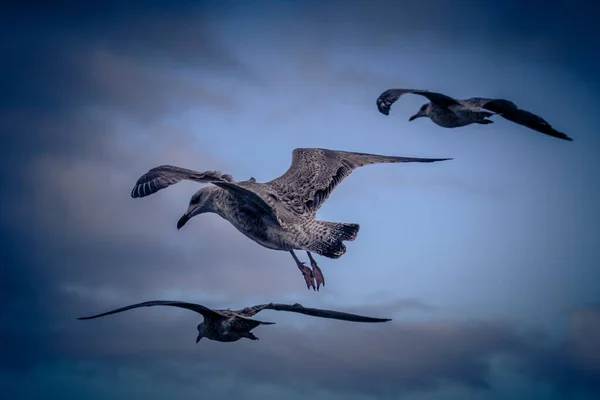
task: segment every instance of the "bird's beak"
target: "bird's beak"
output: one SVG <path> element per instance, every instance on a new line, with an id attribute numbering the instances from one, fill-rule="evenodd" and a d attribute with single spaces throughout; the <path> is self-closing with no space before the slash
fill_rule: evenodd
<path id="1" fill-rule="evenodd" d="M 196 340 L 196 344 L 200 341 L 202 337 L 199 335 L 198 335 Z"/>
<path id="2" fill-rule="evenodd" d="M 421 116 L 420 113 L 418 113 L 414 115 L 409 118 L 409 122 L 414 120 L 420 117 Z"/>
<path id="3" fill-rule="evenodd" d="M 177 224 L 177 229 L 180 230 L 187 222 L 190 218 L 186 212 L 178 221 Z"/>

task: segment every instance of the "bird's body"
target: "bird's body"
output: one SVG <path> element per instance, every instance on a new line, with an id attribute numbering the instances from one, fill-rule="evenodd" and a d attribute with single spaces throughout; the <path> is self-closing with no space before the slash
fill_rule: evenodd
<path id="1" fill-rule="evenodd" d="M 259 183 L 254 179 L 234 183 L 232 177 L 215 171 L 199 172 L 172 166 L 162 166 L 154 168 L 140 178 L 132 190 L 132 197 L 145 197 L 185 178 L 217 186 L 202 188 L 192 196 L 188 209 L 176 225 L 180 228 L 191 218 L 204 212 L 214 212 L 228 221 L 248 238 L 269 249 L 291 252 L 305 279 L 308 288 L 318 289 L 324 281 L 321 271 L 312 257 L 311 252 L 330 258 L 340 258 L 347 250 L 343 242 L 355 240 L 360 226 L 354 223 L 343 223 L 315 220 L 316 213 L 338 184 L 356 168 L 369 164 L 409 162 L 431 162 L 449 160 L 445 159 L 399 157 L 311 148 L 294 150 L 291 165 L 283 175 L 268 182 Z M 307 252 L 312 265 L 312 271 L 296 258 L 293 250 L 303 250 Z"/>
<path id="2" fill-rule="evenodd" d="M 331 253 L 323 246 L 318 244 L 334 235 L 321 225 L 329 222 L 316 220 L 312 218 L 299 218 L 295 223 L 284 226 L 280 225 L 270 214 L 265 213 L 258 207 L 249 204 L 227 190 L 216 187 L 210 188 L 213 193 L 215 213 L 231 223 L 237 230 L 255 242 L 269 249 L 283 251 L 302 250 L 315 252 L 320 255 L 331 258 L 339 258 L 345 249 L 340 248 L 337 253 Z M 345 224 L 355 226 L 358 232 L 358 224 Z M 260 183 L 254 185 L 265 185 Z"/>
<path id="3" fill-rule="evenodd" d="M 93 319 L 141 307 L 162 306 L 169 306 L 187 309 L 203 315 L 204 321 L 197 326 L 198 334 L 196 343 L 204 337 L 211 340 L 222 342 L 234 342 L 244 338 L 255 340 L 259 339 L 250 331 L 260 325 L 272 325 L 274 322 L 267 322 L 251 319 L 254 315 L 263 310 L 270 310 L 294 312 L 316 317 L 366 323 L 378 323 L 390 321 L 390 319 L 375 318 L 336 311 L 321 309 L 307 308 L 297 303 L 292 305 L 271 303 L 258 305 L 235 311 L 229 310 L 213 310 L 200 304 L 177 301 L 156 300 L 131 305 L 89 317 L 81 317 L 80 320 Z"/>
<path id="4" fill-rule="evenodd" d="M 446 128 L 454 128 L 466 126 L 475 123 L 491 123 L 491 121 L 485 119 L 493 114 L 492 113 L 473 111 L 463 106 L 451 105 L 447 107 L 442 107 L 435 104 L 431 103 L 429 110 L 429 116 L 432 121 L 439 126 Z"/>
<path id="5" fill-rule="evenodd" d="M 477 97 L 462 100 L 453 98 L 440 93 L 431 92 L 426 90 L 408 89 L 387 89 L 377 99 L 378 110 L 385 115 L 389 115 L 392 104 L 405 94 L 409 93 L 421 95 L 427 98 L 430 102 L 422 106 L 417 114 L 412 116 L 409 121 L 422 117 L 429 117 L 436 125 L 446 128 L 456 128 L 474 124 L 490 124 L 494 122 L 488 117 L 499 115 L 511 121 L 542 133 L 565 140 L 571 141 L 572 139 L 563 133 L 556 130 L 544 119 L 528 111 L 519 108 L 512 102 L 502 99 L 492 99 Z"/>
<path id="6" fill-rule="evenodd" d="M 294 229 L 285 230 L 270 215 L 263 212 L 257 207 L 251 204 L 247 204 L 244 200 L 222 188 L 216 187 L 211 187 L 210 191 L 213 197 L 214 213 L 228 221 L 240 232 L 253 241 L 269 249 L 288 251 L 297 248 L 292 244 L 294 241 Z"/>
<path id="7" fill-rule="evenodd" d="M 234 342 L 246 337 L 251 340 L 257 340 L 257 338 L 249 331 L 260 325 L 269 325 L 273 323 L 247 319 L 240 315 L 233 315 L 233 314 L 222 319 L 212 318 L 206 318 L 198 327 L 199 332 L 202 332 L 202 336 L 214 341 L 225 342 Z"/>

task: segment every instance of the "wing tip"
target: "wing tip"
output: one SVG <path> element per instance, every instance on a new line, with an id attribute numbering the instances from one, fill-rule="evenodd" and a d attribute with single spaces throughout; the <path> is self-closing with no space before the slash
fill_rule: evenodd
<path id="1" fill-rule="evenodd" d="M 426 159 L 422 162 L 437 162 L 453 160 L 453 158 L 428 158 L 430 159 Z"/>
<path id="2" fill-rule="evenodd" d="M 453 158 L 430 158 L 410 157 L 400 157 L 404 159 L 404 162 L 415 162 L 428 163 L 444 161 L 453 160 Z"/>
<path id="3" fill-rule="evenodd" d="M 552 137 L 568 141 L 573 141 L 573 139 L 564 133 L 556 130 L 551 127 L 548 127 L 548 129 L 539 129 L 531 128 L 537 131 Z"/>
<path id="4" fill-rule="evenodd" d="M 380 323 L 389 322 L 393 320 L 389 318 L 374 318 L 370 317 L 370 322 L 376 323 Z"/>
<path id="5" fill-rule="evenodd" d="M 131 193 L 131 197 L 134 198 L 141 198 L 146 197 L 158 191 L 159 189 L 153 191 L 151 186 L 149 185 L 150 190 L 146 192 L 145 184 L 147 183 L 143 183 L 141 184 L 136 184 L 132 190 Z"/>
<path id="6" fill-rule="evenodd" d="M 378 108 L 378 111 L 382 114 L 388 116 L 389 116 L 390 110 L 389 108 L 382 107 L 380 103 L 377 104 Z"/>
<path id="7" fill-rule="evenodd" d="M 143 183 L 141 183 L 138 181 L 134 186 L 131 191 L 131 197 L 133 198 L 137 198 L 144 197 L 145 195 L 143 188 Z"/>
<path id="8" fill-rule="evenodd" d="M 377 107 L 379 112 L 384 115 L 388 116 L 390 112 L 390 106 L 386 105 L 384 99 L 383 101 L 383 96 L 387 93 L 385 92 L 379 96 L 376 102 Z"/>

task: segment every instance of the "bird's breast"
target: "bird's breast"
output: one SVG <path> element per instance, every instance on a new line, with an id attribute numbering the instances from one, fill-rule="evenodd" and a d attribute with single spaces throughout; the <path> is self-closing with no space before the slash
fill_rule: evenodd
<path id="1" fill-rule="evenodd" d="M 456 106 L 450 106 L 449 108 L 437 109 L 433 111 L 430 117 L 433 122 L 439 126 L 447 128 L 452 128 L 461 127 L 473 123 L 473 119 L 469 118 L 472 113 L 468 110 L 462 107 Z"/>
<path id="2" fill-rule="evenodd" d="M 294 244 L 293 232 L 280 226 L 272 217 L 254 205 L 227 193 L 223 193 L 218 207 L 215 211 L 223 218 L 230 222 L 236 229 L 250 239 L 264 247 L 275 250 L 291 250 L 295 248 Z"/>

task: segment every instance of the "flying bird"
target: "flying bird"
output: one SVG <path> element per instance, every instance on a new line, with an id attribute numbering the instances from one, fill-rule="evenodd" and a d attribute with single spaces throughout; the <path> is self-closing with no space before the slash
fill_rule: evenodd
<path id="1" fill-rule="evenodd" d="M 228 221 L 243 234 L 260 245 L 270 249 L 290 252 L 303 275 L 308 289 L 318 290 L 325 282 L 322 272 L 311 253 L 334 259 L 341 257 L 347 251 L 343 241 L 355 240 L 360 226 L 355 223 L 343 223 L 315 220 L 316 213 L 334 189 L 356 168 L 370 164 L 416 162 L 432 162 L 450 160 L 450 158 L 417 158 L 388 156 L 313 148 L 299 148 L 293 150 L 291 166 L 284 174 L 266 183 L 257 183 L 254 177 L 246 181 L 235 182 L 231 176 L 215 171 L 200 172 L 173 166 L 165 165 L 154 168 L 139 178 L 131 193 L 132 198 L 147 196 L 185 179 L 215 185 L 202 188 L 191 197 L 187 210 L 177 223 L 177 229 L 181 229 L 192 217 L 208 212 L 216 213 Z M 293 250 L 303 250 L 307 252 L 312 269 L 299 260 Z"/>
<path id="2" fill-rule="evenodd" d="M 263 310 L 270 310 L 294 312 L 316 317 L 342 320 L 346 321 L 368 323 L 378 323 L 391 321 L 391 319 L 374 318 L 348 313 L 330 310 L 311 308 L 307 308 L 297 303 L 292 305 L 271 303 L 254 306 L 235 311 L 229 310 L 214 310 L 198 304 L 178 301 L 149 301 L 131 305 L 93 316 L 77 318 L 81 320 L 93 319 L 141 307 L 162 306 L 169 306 L 182 308 L 197 312 L 203 316 L 204 321 L 197 326 L 198 334 L 196 344 L 204 337 L 208 339 L 223 342 L 233 342 L 245 338 L 252 340 L 259 340 L 251 331 L 259 325 L 271 325 L 275 322 L 267 322 L 251 319 L 254 315 Z"/>
<path id="3" fill-rule="evenodd" d="M 572 141 L 567 135 L 554 129 L 549 123 L 539 116 L 520 108 L 510 101 L 502 99 L 493 99 L 476 97 L 463 100 L 458 100 L 446 95 L 425 90 L 401 89 L 387 89 L 377 99 L 378 110 L 385 115 L 389 115 L 392 104 L 405 94 L 410 93 L 426 97 L 430 102 L 423 105 L 416 114 L 409 118 L 409 122 L 421 117 L 428 117 L 437 125 L 447 128 L 457 128 L 475 123 L 484 125 L 494 123 L 488 118 L 496 114 L 516 123 L 545 134 L 565 140 Z"/>

